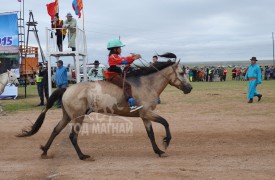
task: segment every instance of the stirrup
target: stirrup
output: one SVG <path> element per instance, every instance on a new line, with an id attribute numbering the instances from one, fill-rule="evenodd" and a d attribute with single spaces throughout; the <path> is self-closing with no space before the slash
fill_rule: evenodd
<path id="1" fill-rule="evenodd" d="M 139 106 L 130 106 L 130 112 L 133 112 L 142 108 L 143 108 L 143 105 Z"/>

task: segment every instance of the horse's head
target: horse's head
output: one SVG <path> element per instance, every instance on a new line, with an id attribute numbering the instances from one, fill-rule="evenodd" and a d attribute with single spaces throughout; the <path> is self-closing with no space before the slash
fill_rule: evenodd
<path id="1" fill-rule="evenodd" d="M 171 68 L 173 69 L 173 73 L 171 74 L 169 84 L 176 87 L 184 92 L 184 94 L 187 94 L 191 92 L 192 88 L 192 86 L 189 81 L 184 75 L 183 69 L 179 66 L 180 59 L 179 61 L 172 65 Z"/>
<path id="2" fill-rule="evenodd" d="M 19 82 L 18 82 L 16 74 L 14 72 L 7 70 L 8 76 L 8 80 L 10 84 L 15 84 L 13 85 L 18 86 L 19 84 Z"/>

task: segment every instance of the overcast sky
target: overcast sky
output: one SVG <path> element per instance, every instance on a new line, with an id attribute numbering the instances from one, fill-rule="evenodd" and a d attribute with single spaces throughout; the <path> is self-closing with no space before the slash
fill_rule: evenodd
<path id="1" fill-rule="evenodd" d="M 140 0 L 136 1 L 126 0 L 83 0 L 84 6 L 84 22 L 87 37 L 88 57 L 90 63 L 97 59 L 106 64 L 108 52 L 106 48 L 107 43 L 110 39 L 120 37 L 123 42 L 126 46 L 122 50 L 122 55 L 127 55 L 130 53 L 140 53 L 146 61 L 151 61 L 153 54 L 158 53 L 173 52 L 184 62 L 210 61 L 248 60 L 253 56 L 262 59 L 273 60 L 272 36 L 272 32 L 275 31 L 275 0 L 157 0 Z M 39 34 L 40 40 L 44 49 L 46 44 L 45 35 L 45 27 L 50 27 L 50 16 L 47 15 L 46 4 L 53 2 L 55 0 L 25 0 L 25 20 L 28 20 L 28 10 L 32 10 L 35 19 L 38 23 Z M 59 0 L 60 19 L 64 19 L 67 12 L 74 13 L 71 4 L 73 0 Z M 11 0 L 0 6 L 0 12 L 15 11 L 20 10 L 20 4 L 15 0 Z M 80 20 L 74 15 L 78 22 L 78 27 L 83 28 L 82 17 Z M 35 46 L 35 37 L 32 34 L 30 42 Z"/>

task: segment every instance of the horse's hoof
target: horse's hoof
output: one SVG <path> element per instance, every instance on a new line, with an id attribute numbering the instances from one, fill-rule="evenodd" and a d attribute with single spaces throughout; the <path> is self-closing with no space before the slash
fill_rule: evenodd
<path id="1" fill-rule="evenodd" d="M 93 161 L 97 160 L 93 157 L 88 157 L 90 158 L 87 158 L 83 161 Z"/>
<path id="2" fill-rule="evenodd" d="M 50 159 L 50 157 L 46 154 L 42 154 L 41 157 L 43 159 Z"/>
<path id="3" fill-rule="evenodd" d="M 169 139 L 166 137 L 164 137 L 163 140 L 163 145 L 165 149 L 165 151 L 168 147 L 171 139 Z"/>
<path id="4" fill-rule="evenodd" d="M 82 160 L 91 161 L 93 161 L 96 160 L 92 157 L 88 155 L 83 155 L 79 158 Z"/>
<path id="5" fill-rule="evenodd" d="M 162 153 L 164 154 L 160 154 L 159 157 L 163 158 L 168 157 L 167 153 Z"/>
<path id="6" fill-rule="evenodd" d="M 162 154 L 166 153 L 160 150 L 157 151 L 159 152 L 155 152 L 159 155 L 160 158 L 162 155 Z"/>

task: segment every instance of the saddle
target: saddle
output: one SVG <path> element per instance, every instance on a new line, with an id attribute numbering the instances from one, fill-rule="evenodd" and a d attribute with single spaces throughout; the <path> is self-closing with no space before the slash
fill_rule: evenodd
<path id="1" fill-rule="evenodd" d="M 111 78 L 116 74 L 118 73 L 109 71 L 105 70 L 102 70 L 102 72 L 105 78 L 107 79 Z"/>

